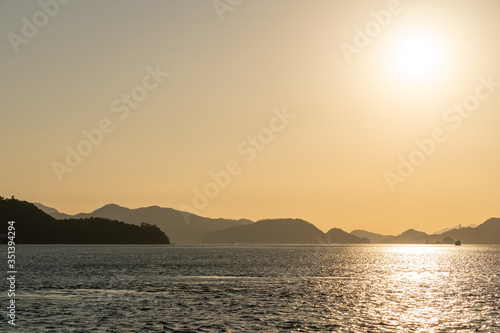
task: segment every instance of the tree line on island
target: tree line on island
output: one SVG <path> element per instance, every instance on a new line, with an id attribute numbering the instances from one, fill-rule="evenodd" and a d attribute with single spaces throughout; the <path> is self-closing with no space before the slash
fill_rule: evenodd
<path id="1" fill-rule="evenodd" d="M 16 237 L 19 242 L 30 243 L 54 243 L 165 244 L 172 242 L 179 244 L 364 244 L 372 243 L 379 244 L 452 244 L 459 239 L 465 244 L 500 244 L 500 219 L 492 218 L 478 226 L 460 227 L 452 228 L 432 235 L 412 229 L 406 231 L 399 235 L 382 235 L 362 230 L 355 230 L 349 233 L 335 227 L 325 233 L 312 224 L 301 219 L 268 219 L 255 222 L 247 219 L 212 219 L 172 209 L 155 206 L 131 209 L 113 204 L 106 205 L 90 213 L 82 213 L 74 215 L 68 215 L 38 203 L 34 204 L 14 199 L 5 199 L 0 197 L 0 216 L 3 221 L 15 220 L 18 227 Z"/>
<path id="2" fill-rule="evenodd" d="M 12 198 L 8 199 L 0 197 L 0 220 L 4 223 L 1 232 L 5 242 L 7 221 L 15 221 L 15 243 L 20 244 L 169 244 L 169 238 L 158 227 L 144 222 L 139 225 L 128 224 L 120 221 L 103 218 L 93 217 L 81 219 L 74 219 L 58 220 L 38 208 L 34 204 Z"/>

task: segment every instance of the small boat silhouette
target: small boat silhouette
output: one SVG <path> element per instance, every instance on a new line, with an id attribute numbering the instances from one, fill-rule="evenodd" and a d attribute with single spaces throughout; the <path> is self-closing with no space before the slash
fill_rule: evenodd
<path id="1" fill-rule="evenodd" d="M 461 245 L 461 241 L 459 240 L 458 239 L 455 243 L 456 246 L 460 246 Z"/>

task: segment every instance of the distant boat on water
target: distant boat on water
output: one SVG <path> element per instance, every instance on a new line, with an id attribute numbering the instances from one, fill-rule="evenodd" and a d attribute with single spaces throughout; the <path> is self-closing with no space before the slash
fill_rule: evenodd
<path id="1" fill-rule="evenodd" d="M 455 243 L 456 246 L 461 246 L 461 241 L 459 240 L 458 239 Z"/>

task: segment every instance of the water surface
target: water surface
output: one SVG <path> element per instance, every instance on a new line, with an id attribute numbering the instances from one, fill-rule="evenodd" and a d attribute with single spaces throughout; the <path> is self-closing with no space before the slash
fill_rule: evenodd
<path id="1" fill-rule="evenodd" d="M 15 332 L 159 332 L 163 330 L 174 332 L 279 332 L 500 332 L 500 246 L 344 246 L 179 246 L 18 245 L 18 262 L 17 319 Z"/>

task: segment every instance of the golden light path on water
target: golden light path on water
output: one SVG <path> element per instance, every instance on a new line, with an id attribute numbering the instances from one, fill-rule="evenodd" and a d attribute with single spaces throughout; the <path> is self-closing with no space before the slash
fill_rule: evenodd
<path id="1" fill-rule="evenodd" d="M 459 248 L 451 246 L 405 245 L 376 247 L 372 255 L 377 257 L 379 278 L 371 277 L 366 292 L 370 304 L 364 315 L 379 317 L 383 326 L 396 327 L 398 331 L 425 332 L 436 332 L 442 330 L 442 325 L 453 318 L 457 329 L 461 331 L 467 327 L 467 323 L 475 319 L 479 320 L 482 316 L 476 305 L 484 295 L 475 294 L 474 282 L 478 276 L 468 276 L 467 273 L 471 271 L 469 266 L 475 265 L 469 261 L 460 261 L 467 248 Z M 464 295 L 480 298 L 469 303 L 468 310 L 464 309 Z"/>

